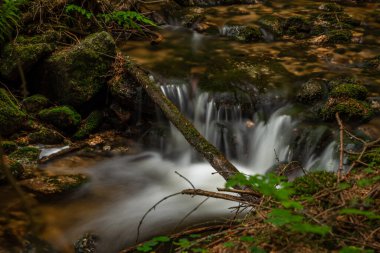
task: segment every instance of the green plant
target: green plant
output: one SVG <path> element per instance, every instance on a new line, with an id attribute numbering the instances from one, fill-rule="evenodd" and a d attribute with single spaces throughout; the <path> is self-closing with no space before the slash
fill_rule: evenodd
<path id="1" fill-rule="evenodd" d="M 76 13 L 77 13 L 83 16 L 88 19 L 91 19 L 93 17 L 93 13 L 80 6 L 74 4 L 70 4 L 65 7 L 65 12 L 69 14 Z"/>
<path id="2" fill-rule="evenodd" d="M 159 236 L 155 237 L 149 241 L 148 241 L 137 247 L 137 251 L 144 252 L 150 252 L 153 250 L 153 246 L 154 247 L 161 243 L 169 242 L 170 240 L 170 238 L 166 236 Z"/>
<path id="3" fill-rule="evenodd" d="M 22 4 L 26 2 L 26 0 L 4 0 L 2 4 L 1 6 L 0 4 L 0 42 L 3 42 L 7 40 L 11 35 L 15 28 L 19 26 L 19 23 L 21 19 L 21 15 L 19 7 Z"/>

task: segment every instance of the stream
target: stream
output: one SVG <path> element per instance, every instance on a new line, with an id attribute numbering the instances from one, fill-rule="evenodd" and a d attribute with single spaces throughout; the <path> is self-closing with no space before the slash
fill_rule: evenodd
<path id="1" fill-rule="evenodd" d="M 152 72 L 152 76 L 161 86 L 161 90 L 194 124 L 203 135 L 226 155 L 238 169 L 247 174 L 266 173 L 280 163 L 299 161 L 304 170 L 322 169 L 330 171 L 336 170 L 338 165 L 337 124 L 308 119 L 307 107 L 296 103 L 296 94 L 302 84 L 312 77 L 329 78 L 341 75 L 357 75 L 370 91 L 373 98 L 379 95 L 380 80 L 377 76 L 364 73 L 358 66 L 360 60 L 380 55 L 379 36 L 374 30 L 365 30 L 362 43 L 350 44 L 343 55 L 336 49 L 345 46 L 330 47 L 298 45 L 294 40 L 273 40 L 270 34 L 266 35 L 267 41 L 254 43 L 240 43 L 219 35 L 206 35 L 178 26 L 178 21 L 172 20 L 170 25 L 162 27 L 163 42 L 153 46 L 148 42 L 128 41 L 120 44 L 121 49 L 135 61 Z M 213 190 L 224 185 L 224 181 L 189 145 L 179 132 L 165 120 L 157 108 L 154 113 L 158 119 L 143 141 L 144 151 L 135 155 L 115 157 L 105 161 L 93 162 L 78 170 L 89 175 L 92 180 L 69 198 L 41 204 L 41 210 L 48 224 L 43 236 L 62 252 L 72 252 L 74 242 L 86 232 L 91 232 L 99 236 L 99 252 L 116 252 L 136 241 L 138 223 L 147 210 L 164 197 L 192 186 L 179 175 L 191 181 L 197 189 Z M 142 225 L 140 241 L 156 235 L 171 233 L 187 226 L 205 222 L 220 222 L 235 214 L 228 208 L 236 204 L 228 201 L 209 199 L 184 221 L 181 220 L 206 198 L 179 195 L 165 201 L 149 214 Z M 260 16 L 268 13 L 277 12 L 283 15 L 302 12 L 305 6 L 319 4 L 315 1 L 292 0 L 292 8 L 285 8 L 287 1 L 278 1 L 270 7 L 260 4 L 243 6 L 250 11 L 250 15 L 230 15 L 227 7 L 212 7 L 220 12 L 216 15 L 208 14 L 210 19 L 220 26 L 220 34 L 224 35 L 227 22 L 237 22 L 241 24 L 255 23 Z M 369 8 L 347 7 L 346 11 L 359 19 L 365 17 Z M 46 169 L 66 173 L 74 171 L 69 165 L 57 168 L 49 164 Z M 366 124 L 378 128 L 378 118 Z M 302 170 L 292 171 L 291 177 L 302 175 Z M 248 73 L 247 78 L 235 70 L 243 70 Z"/>

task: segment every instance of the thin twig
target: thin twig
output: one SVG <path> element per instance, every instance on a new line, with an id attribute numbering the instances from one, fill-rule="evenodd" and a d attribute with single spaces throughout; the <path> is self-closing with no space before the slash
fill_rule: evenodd
<path id="1" fill-rule="evenodd" d="M 336 119 L 339 125 L 340 133 L 340 152 L 339 165 L 337 175 L 337 181 L 339 182 L 341 178 L 343 170 L 343 164 L 344 146 L 343 140 L 344 136 L 344 127 L 339 115 L 338 111 L 335 115 L 336 117 Z"/>
<path id="2" fill-rule="evenodd" d="M 178 172 L 176 170 L 175 173 L 185 180 L 190 184 L 193 189 L 195 189 L 195 187 L 190 180 L 185 177 Z"/>

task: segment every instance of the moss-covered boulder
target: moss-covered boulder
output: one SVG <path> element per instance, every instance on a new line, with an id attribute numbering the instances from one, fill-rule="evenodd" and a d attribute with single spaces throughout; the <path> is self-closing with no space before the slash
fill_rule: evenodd
<path id="1" fill-rule="evenodd" d="M 204 7 L 211 6 L 227 5 L 240 4 L 252 4 L 257 2 L 254 0 L 176 0 L 174 1 L 183 6 L 200 6 Z"/>
<path id="2" fill-rule="evenodd" d="M 68 175 L 46 176 L 40 176 L 33 178 L 21 181 L 20 185 L 27 190 L 35 194 L 40 197 L 46 197 L 57 196 L 65 193 L 70 192 L 76 189 L 89 180 L 87 176 L 80 174 L 75 175 Z"/>
<path id="3" fill-rule="evenodd" d="M 319 10 L 322 10 L 328 12 L 343 12 L 343 10 L 344 10 L 342 6 L 336 3 L 325 3 L 319 6 Z"/>
<path id="4" fill-rule="evenodd" d="M 37 161 L 39 157 L 39 155 L 41 151 L 37 148 L 29 146 L 25 147 L 22 147 L 13 152 L 9 155 L 9 158 L 14 160 L 21 161 L 26 161 L 30 162 Z"/>
<path id="5" fill-rule="evenodd" d="M 96 95 L 106 87 L 107 77 L 111 68 L 115 54 L 115 42 L 110 34 L 106 32 L 99 32 L 86 37 L 83 41 L 76 45 L 56 52 L 45 61 L 44 70 L 41 86 L 41 92 L 51 99 L 71 106 L 78 107 L 91 100 Z"/>
<path id="6" fill-rule="evenodd" d="M 14 133 L 23 127 L 27 117 L 25 113 L 19 109 L 17 105 L 15 104 L 15 100 L 11 98 L 8 92 L 0 87 L 0 135 L 7 136 Z"/>
<path id="7" fill-rule="evenodd" d="M 334 185 L 337 181 L 336 174 L 332 172 L 322 171 L 316 171 L 314 172 L 310 172 L 307 174 L 303 176 L 296 178 L 293 182 L 293 186 L 296 194 L 299 195 L 312 195 L 324 189 L 333 187 Z"/>
<path id="8" fill-rule="evenodd" d="M 59 129 L 63 131 L 73 132 L 79 125 L 81 121 L 81 117 L 79 113 L 78 113 L 72 108 L 68 106 L 57 106 L 51 108 L 45 109 L 39 112 L 38 116 L 41 120 L 45 122 L 53 125 Z"/>
<path id="9" fill-rule="evenodd" d="M 297 100 L 302 103 L 308 104 L 313 103 L 321 99 L 325 96 L 326 90 L 326 82 L 320 79 L 311 79 L 305 83 L 301 85 L 300 89 L 297 94 Z"/>
<path id="10" fill-rule="evenodd" d="M 15 81 L 19 81 L 20 76 L 19 72 L 18 65 L 20 65 L 24 73 L 28 74 L 36 64 L 44 58 L 48 56 L 55 49 L 52 45 L 48 43 L 19 43 L 16 41 L 5 46 L 0 55 L 0 76 L 7 80 L 17 82 Z"/>
<path id="11" fill-rule="evenodd" d="M 31 133 L 28 135 L 29 143 L 32 144 L 41 144 L 50 145 L 59 144 L 63 142 L 64 141 L 64 137 L 61 134 L 54 130 L 46 128 L 43 128 L 39 130 L 39 131 Z"/>
<path id="12" fill-rule="evenodd" d="M 283 27 L 284 19 L 280 17 L 272 15 L 263 15 L 258 21 L 259 25 L 263 28 L 276 35 L 282 35 L 283 33 Z"/>
<path id="13" fill-rule="evenodd" d="M 93 133 L 101 126 L 104 116 L 103 112 L 99 111 L 95 111 L 91 113 L 90 114 L 82 123 L 78 131 L 74 134 L 73 138 L 78 139 L 83 139 L 87 137 L 91 134 Z"/>
<path id="14" fill-rule="evenodd" d="M 368 94 L 368 90 L 363 86 L 358 84 L 344 83 L 346 84 L 341 84 L 336 86 L 331 90 L 330 95 L 331 97 L 340 98 L 352 98 L 360 100 L 365 100 Z"/>
<path id="15" fill-rule="evenodd" d="M 50 101 L 44 96 L 39 94 L 35 94 L 35 95 L 25 98 L 22 102 L 22 108 L 29 113 L 36 113 L 50 106 Z"/>
<path id="16" fill-rule="evenodd" d="M 326 33 L 327 39 L 326 38 L 326 43 L 333 44 L 341 44 L 350 43 L 353 36 L 351 31 L 349 30 L 331 30 Z"/>
<path id="17" fill-rule="evenodd" d="M 222 34 L 225 36 L 230 37 L 236 40 L 245 42 L 249 42 L 258 41 L 262 39 L 262 34 L 260 30 L 256 28 L 251 26 L 233 25 L 227 25 L 223 27 Z"/>
<path id="18" fill-rule="evenodd" d="M 325 119 L 334 119 L 337 112 L 340 114 L 343 119 L 356 120 L 367 120 L 373 115 L 373 111 L 368 103 L 363 101 L 358 100 L 351 98 L 336 98 L 330 97 L 324 105 L 321 111 L 322 117 Z"/>

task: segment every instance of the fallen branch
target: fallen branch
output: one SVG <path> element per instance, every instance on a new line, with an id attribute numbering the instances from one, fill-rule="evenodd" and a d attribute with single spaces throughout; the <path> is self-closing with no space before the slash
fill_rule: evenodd
<path id="1" fill-rule="evenodd" d="M 214 192 L 210 191 L 207 191 L 199 189 L 187 189 L 182 191 L 181 190 L 181 194 L 194 196 L 195 195 L 200 196 L 204 196 L 218 199 L 222 199 L 235 202 L 244 203 L 248 205 L 249 205 L 253 204 L 251 203 L 244 198 L 227 194 Z"/>
<path id="2" fill-rule="evenodd" d="M 337 179 L 339 183 L 340 180 L 342 175 L 343 169 L 343 161 L 344 145 L 343 141 L 344 135 L 344 127 L 339 115 L 338 111 L 335 116 L 336 116 L 337 121 L 339 125 L 340 133 L 340 152 L 339 165 L 337 175 Z"/>

